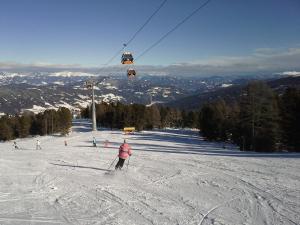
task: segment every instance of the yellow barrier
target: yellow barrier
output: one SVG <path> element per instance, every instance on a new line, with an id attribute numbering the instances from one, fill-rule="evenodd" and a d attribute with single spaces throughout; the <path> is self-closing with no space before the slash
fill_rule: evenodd
<path id="1" fill-rule="evenodd" d="M 125 133 L 125 134 L 134 132 L 135 131 L 135 127 L 124 127 L 123 130 Z"/>

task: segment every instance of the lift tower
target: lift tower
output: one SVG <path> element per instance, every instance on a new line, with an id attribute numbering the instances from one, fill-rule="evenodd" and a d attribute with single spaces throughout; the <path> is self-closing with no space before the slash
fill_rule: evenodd
<path id="1" fill-rule="evenodd" d="M 94 91 L 95 81 L 91 80 L 85 82 L 85 86 L 87 89 L 91 89 L 92 91 L 92 129 L 93 131 L 97 131 L 96 116 L 96 110 L 95 106 Z"/>

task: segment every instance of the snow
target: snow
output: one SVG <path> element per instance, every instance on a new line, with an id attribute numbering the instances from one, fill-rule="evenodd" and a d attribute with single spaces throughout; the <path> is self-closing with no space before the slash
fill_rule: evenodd
<path id="1" fill-rule="evenodd" d="M 24 77 L 27 75 L 17 73 L 3 72 L 2 71 L 2 75 L 0 72 L 0 79 L 10 78 L 19 77 Z"/>
<path id="2" fill-rule="evenodd" d="M 78 94 L 77 96 L 80 98 L 85 100 L 86 99 L 90 99 L 90 97 L 85 95 Z"/>
<path id="3" fill-rule="evenodd" d="M 90 100 L 77 100 L 74 104 L 74 105 L 80 107 L 78 108 L 74 108 L 76 109 L 85 108 L 90 105 L 92 101 Z M 98 101 L 94 101 L 97 103 L 98 103 Z"/>
<path id="4" fill-rule="evenodd" d="M 45 111 L 46 109 L 46 108 L 41 106 L 35 105 L 34 104 L 32 108 L 24 109 L 23 108 L 22 112 L 26 112 L 26 111 L 30 112 L 34 112 L 32 113 L 37 114 Z"/>
<path id="5" fill-rule="evenodd" d="M 33 87 L 28 87 L 27 90 L 34 90 L 43 91 L 41 89 Z"/>
<path id="6" fill-rule="evenodd" d="M 60 103 L 56 103 L 55 105 L 57 108 L 62 107 L 68 108 L 70 110 L 74 110 L 77 108 L 75 107 L 74 107 L 68 103 L 64 101 L 60 100 Z"/>
<path id="7" fill-rule="evenodd" d="M 48 107 L 53 107 L 53 105 L 47 102 L 43 103 Z"/>
<path id="8" fill-rule="evenodd" d="M 234 84 L 222 84 L 221 87 L 224 88 L 232 86 Z"/>
<path id="9" fill-rule="evenodd" d="M 54 82 L 53 83 L 53 84 L 60 85 L 62 85 L 63 87 L 64 83 L 65 82 L 60 81 L 56 81 Z"/>
<path id="10" fill-rule="evenodd" d="M 119 89 L 115 86 L 111 86 L 107 85 L 106 88 L 108 90 L 116 90 Z"/>
<path id="11" fill-rule="evenodd" d="M 60 103 L 55 103 L 57 104 L 53 105 L 47 102 L 44 103 L 45 107 L 37 105 L 33 105 L 33 107 L 31 108 L 23 109 L 22 112 L 34 112 L 32 113 L 37 114 L 43 112 L 48 109 L 52 109 L 57 110 L 60 108 L 58 107 L 65 107 L 72 111 L 80 110 L 81 109 L 72 106 L 64 101 L 61 100 Z M 43 100 L 43 98 L 41 95 L 41 99 Z"/>
<path id="12" fill-rule="evenodd" d="M 155 104 L 161 104 L 165 102 L 162 101 L 152 101 L 152 102 L 146 105 L 146 107 L 150 107 Z"/>
<path id="13" fill-rule="evenodd" d="M 106 94 L 98 96 L 103 102 L 105 102 L 109 103 L 113 101 L 120 101 L 125 98 L 121 97 L 123 96 L 119 96 L 112 93 L 107 93 L 109 94 Z"/>
<path id="14" fill-rule="evenodd" d="M 293 76 L 297 77 L 300 76 L 300 72 L 298 71 L 286 71 L 278 74 L 282 75 Z"/>
<path id="15" fill-rule="evenodd" d="M 76 71 L 62 71 L 58 72 L 50 73 L 49 76 L 58 77 L 74 77 L 83 76 L 87 77 L 96 76 L 95 74 L 82 72 Z"/>
<path id="16" fill-rule="evenodd" d="M 139 95 L 144 95 L 144 93 L 142 92 L 134 92 L 134 94 Z"/>
<path id="17" fill-rule="evenodd" d="M 105 86 L 106 89 L 109 90 L 117 90 L 118 88 L 117 87 L 112 85 L 112 84 L 108 82 L 102 81 L 102 82 L 98 84 Z"/>
<path id="18" fill-rule="evenodd" d="M 277 153 L 271 154 L 244 152 L 237 151 L 235 146 L 229 145 L 224 149 L 222 143 L 205 142 L 195 131 L 170 129 L 161 131 L 147 131 L 124 136 L 121 131 L 113 130 L 90 131 L 91 124 L 83 120 L 79 120 L 74 123 L 73 131 L 68 137 L 48 136 L 16 140 L 22 150 L 12 150 L 12 142 L 0 143 L 0 225 L 15 224 L 117 224 L 171 224 L 202 225 L 213 224 L 217 225 L 264 224 L 300 224 L 300 166 L 299 162 L 300 154 Z M 108 167 L 115 158 L 122 139 L 126 138 L 134 150 L 127 169 L 127 161 L 122 171 L 115 173 L 108 171 Z M 42 150 L 34 150 L 37 138 L 41 141 Z M 97 138 L 98 148 L 91 147 L 93 135 Z M 109 147 L 104 147 L 105 140 L 109 140 Z M 68 140 L 68 146 L 64 146 L 64 140 Z"/>

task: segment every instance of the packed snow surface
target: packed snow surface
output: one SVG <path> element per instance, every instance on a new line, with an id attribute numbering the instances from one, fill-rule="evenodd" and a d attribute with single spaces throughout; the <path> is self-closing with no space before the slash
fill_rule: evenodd
<path id="1" fill-rule="evenodd" d="M 12 142 L 0 143 L 0 225 L 15 224 L 19 225 L 48 224 L 113 224 L 128 225 L 167 224 L 206 225 L 210 224 L 221 225 L 299 224 L 300 220 L 300 154 L 264 154 L 240 152 L 233 146 L 227 145 L 224 150 L 222 143 L 210 143 L 203 140 L 196 131 L 179 130 L 147 131 L 125 136 L 121 131 L 102 130 L 91 133 L 88 121 L 76 121 L 72 133 L 69 137 L 51 136 L 37 137 L 17 140 L 20 150 L 13 149 Z M 122 171 L 115 172 L 109 167 L 116 157 L 118 148 L 126 137 L 133 150 L 133 155 L 125 163 Z M 42 150 L 35 150 L 35 144 L 38 138 L 41 142 Z M 93 135 L 97 140 L 97 147 L 92 147 Z M 68 146 L 63 146 L 66 139 Z"/>

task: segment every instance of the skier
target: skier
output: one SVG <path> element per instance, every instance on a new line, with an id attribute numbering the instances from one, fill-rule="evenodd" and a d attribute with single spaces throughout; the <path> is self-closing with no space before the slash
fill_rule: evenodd
<path id="1" fill-rule="evenodd" d="M 105 140 L 104 145 L 104 147 L 108 147 L 109 143 L 109 141 L 107 140 Z"/>
<path id="2" fill-rule="evenodd" d="M 131 148 L 129 144 L 127 142 L 126 144 L 126 139 L 124 139 L 124 143 L 119 147 L 119 156 L 118 154 L 119 160 L 115 167 L 115 170 L 121 170 L 123 166 L 125 161 L 128 157 L 129 156 L 133 155 L 132 154 Z"/>
<path id="3" fill-rule="evenodd" d="M 41 147 L 41 143 L 38 139 L 36 142 L 36 150 L 41 150 L 42 148 Z"/>
<path id="4" fill-rule="evenodd" d="M 64 143 L 65 146 L 67 146 L 67 140 L 65 140 Z"/>
<path id="5" fill-rule="evenodd" d="M 16 150 L 20 148 L 18 146 L 15 140 L 13 144 L 14 149 L 16 149 Z"/>
<path id="6" fill-rule="evenodd" d="M 97 138 L 93 137 L 93 147 L 96 147 L 97 143 L 96 145 L 96 139 Z"/>

